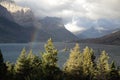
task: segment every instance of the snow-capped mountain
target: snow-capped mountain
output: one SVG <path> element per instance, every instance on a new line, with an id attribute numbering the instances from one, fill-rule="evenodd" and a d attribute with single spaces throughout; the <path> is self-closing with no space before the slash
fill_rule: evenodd
<path id="1" fill-rule="evenodd" d="M 16 5 L 16 3 L 12 1 L 8 0 L 2 0 L 0 3 L 0 4 L 4 7 L 10 12 L 14 19 L 14 21 L 20 25 L 25 26 L 33 26 L 34 22 L 34 18 L 33 13 L 30 8 L 24 7 L 23 7 Z"/>
<path id="2" fill-rule="evenodd" d="M 72 32 L 81 39 L 90 38 L 96 38 L 101 37 L 105 35 L 109 34 L 115 31 L 120 28 L 119 24 L 120 23 L 112 19 L 108 20 L 109 19 L 104 19 L 92 20 L 84 18 L 81 18 L 77 19 L 77 24 L 75 24 L 79 27 L 81 27 L 85 29 L 82 31 Z"/>
<path id="3" fill-rule="evenodd" d="M 21 7 L 17 5 L 13 2 L 9 1 L 3 1 L 1 2 L 0 3 L 0 18 L 1 16 L 0 21 L 0 42 L 3 43 L 9 43 L 7 42 L 11 43 L 11 42 L 13 43 L 24 42 L 24 43 L 33 41 L 33 37 L 34 39 L 34 41 L 39 42 L 44 42 L 48 40 L 50 38 L 54 39 L 53 40 L 58 42 L 59 41 L 70 41 L 78 39 L 78 38 L 66 29 L 65 28 L 63 24 L 62 19 L 53 17 L 46 17 L 42 19 L 35 19 L 34 15 L 33 14 L 31 9 L 27 8 Z M 10 18 L 13 17 L 13 20 L 9 21 Z M 26 27 L 26 26 L 30 26 L 31 27 Z M 8 15 L 9 13 L 9 17 Z M 11 17 L 10 16 L 11 14 Z"/>

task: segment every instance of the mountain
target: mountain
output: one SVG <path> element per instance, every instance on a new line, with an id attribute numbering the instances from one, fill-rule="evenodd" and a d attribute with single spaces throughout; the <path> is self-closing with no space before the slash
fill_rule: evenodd
<path id="1" fill-rule="evenodd" d="M 13 20 L 13 18 L 11 14 L 11 13 L 8 12 L 7 9 L 0 5 L 0 17 L 3 17 L 8 19 L 9 20 Z"/>
<path id="2" fill-rule="evenodd" d="M 18 24 L 3 17 L 0 17 L 0 43 L 27 43 L 32 41 L 32 37 L 33 37 L 37 34 L 35 34 L 38 29 L 34 27 L 27 27 L 27 28 L 22 26 Z M 42 41 L 43 42 L 47 41 L 50 37 L 51 35 L 48 34 L 42 30 L 39 30 L 38 33 L 38 37 L 36 37 L 40 39 L 38 40 L 37 38 L 36 41 L 41 42 Z"/>
<path id="3" fill-rule="evenodd" d="M 45 19 L 45 22 L 43 18 L 43 20 L 41 20 L 41 26 L 43 27 L 39 28 L 33 27 L 28 27 L 26 28 L 20 25 L 5 18 L 4 17 L 0 17 L 0 43 L 24 43 L 31 42 L 33 38 L 31 37 L 36 37 L 34 38 L 35 40 L 33 41 L 38 42 L 44 42 L 48 40 L 50 38 L 52 38 L 55 42 L 58 41 L 56 42 L 61 41 L 68 41 L 77 40 L 77 37 L 75 36 L 64 28 L 64 25 L 60 26 L 60 24 L 53 22 L 55 21 L 50 22 Z M 51 24 L 54 23 L 56 24 Z M 53 28 L 51 27 L 54 26 Z"/>
<path id="4" fill-rule="evenodd" d="M 103 37 L 91 39 L 87 39 L 78 41 L 79 42 L 92 43 L 104 44 L 115 45 L 120 45 L 120 28 L 119 30 L 112 33 L 108 35 L 103 36 Z"/>
<path id="5" fill-rule="evenodd" d="M 0 43 L 9 43 L 7 42 L 11 43 L 15 42 L 13 43 L 19 43 L 17 42 L 21 43 L 19 42 L 24 43 L 22 42 L 26 43 L 24 42 L 30 42 L 32 33 L 33 33 L 35 29 L 32 27 L 26 28 L 18 24 L 14 21 L 13 17 L 9 11 L 4 7 L 1 5 L 0 6 Z"/>
<path id="6" fill-rule="evenodd" d="M 112 31 L 116 30 L 114 29 L 109 29 L 99 28 L 91 27 L 85 30 L 80 33 L 76 34 L 76 36 L 77 36 L 81 39 L 94 38 L 98 38 L 108 34 L 112 33 Z"/>
<path id="7" fill-rule="evenodd" d="M 85 29 L 76 32 L 72 32 L 81 39 L 94 38 L 98 38 L 108 34 L 112 33 L 115 29 L 120 28 L 120 23 L 119 25 L 120 20 L 119 19 L 115 20 L 117 19 L 102 19 L 102 18 L 97 20 L 93 20 L 86 18 L 82 17 L 84 18 L 79 18 L 75 20 L 72 21 L 76 22 L 76 25 L 82 28 L 83 28 Z"/>
<path id="8" fill-rule="evenodd" d="M 34 14 L 33 14 L 31 9 L 26 7 L 22 7 L 17 5 L 16 4 L 14 1 L 8 0 L 2 0 L 0 3 L 3 7 L 4 7 L 10 12 L 13 17 L 15 22 L 22 26 L 26 27 L 30 27 L 34 25 Z"/>
<path id="9" fill-rule="evenodd" d="M 12 43 L 21 43 L 30 42 L 30 36 L 32 32 L 31 33 L 30 29 L 27 29 L 27 30 L 23 27 L 14 22 L 11 21 L 3 17 L 0 17 L 0 43 L 9 43 L 7 42 Z"/>
<path id="10" fill-rule="evenodd" d="M 10 1 L 10 2 L 6 0 L 7 1 L 4 1 L 0 2 L 0 33 L 0 43 L 25 43 L 30 42 L 34 40 L 36 42 L 44 42 L 48 40 L 50 38 L 52 38 L 55 42 L 62 41 L 68 41 L 77 40 L 77 37 L 67 30 L 65 28 L 63 24 L 62 19 L 58 18 L 50 17 L 46 17 L 42 19 L 39 20 L 35 19 L 34 15 L 30 15 L 32 14 L 31 10 L 32 9 L 27 9 L 27 11 L 25 7 L 25 12 L 23 12 L 24 8 L 18 7 L 15 3 Z M 30 10 L 30 12 L 28 11 Z"/>
<path id="11" fill-rule="evenodd" d="M 54 17 L 46 17 L 38 21 L 41 23 L 41 28 L 39 29 L 43 31 L 47 34 L 49 34 L 49 38 L 50 36 L 53 40 L 58 41 L 68 41 L 77 40 L 78 38 L 65 28 L 64 23 L 63 25 L 62 19 Z"/>

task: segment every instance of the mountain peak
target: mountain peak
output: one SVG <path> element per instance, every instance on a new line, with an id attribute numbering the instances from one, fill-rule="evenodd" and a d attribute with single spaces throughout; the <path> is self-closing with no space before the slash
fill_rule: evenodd
<path id="1" fill-rule="evenodd" d="M 15 1 L 12 0 L 0 0 L 0 2 L 4 2 L 4 1 L 8 2 L 12 2 L 11 3 Z"/>
<path id="2" fill-rule="evenodd" d="M 54 28 L 65 28 L 61 18 L 53 17 L 45 17 L 45 18 L 40 20 L 40 21 L 44 27 L 45 28 L 53 29 Z M 50 25 L 47 25 L 48 24 Z"/>
<path id="3" fill-rule="evenodd" d="M 3 0 L 4 1 L 0 2 L 0 6 L 1 5 L 7 9 L 11 14 L 13 17 L 16 23 L 20 24 L 18 25 L 27 26 L 32 26 L 34 23 L 34 15 L 31 9 L 27 7 L 23 7 L 19 6 L 13 1 Z"/>
<path id="4" fill-rule="evenodd" d="M 23 11 L 24 13 L 31 10 L 29 9 L 31 8 L 23 7 L 19 6 L 14 3 L 16 2 L 5 0 L 6 1 L 2 0 L 4 1 L 0 2 L 0 4 L 6 8 L 8 8 L 6 9 L 12 13 L 15 13 L 19 11 Z"/>

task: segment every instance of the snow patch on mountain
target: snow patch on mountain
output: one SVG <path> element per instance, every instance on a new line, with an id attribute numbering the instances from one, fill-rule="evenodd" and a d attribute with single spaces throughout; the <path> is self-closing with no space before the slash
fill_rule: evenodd
<path id="1" fill-rule="evenodd" d="M 17 23 L 23 26 L 32 26 L 34 21 L 34 17 L 33 13 L 30 8 L 24 7 L 23 7 L 16 5 L 16 3 L 12 1 L 6 1 L 8 0 L 4 1 L 1 1 L 0 4 L 4 7 L 10 12 L 14 19 L 16 23 Z"/>

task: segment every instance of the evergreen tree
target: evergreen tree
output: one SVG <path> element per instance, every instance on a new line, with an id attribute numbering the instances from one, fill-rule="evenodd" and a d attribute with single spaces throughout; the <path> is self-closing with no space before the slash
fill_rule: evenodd
<path id="1" fill-rule="evenodd" d="M 26 57 L 26 52 L 25 48 L 24 48 L 21 53 L 16 62 L 14 69 L 15 69 L 16 77 L 20 80 L 25 80 L 25 76 L 26 78 L 29 74 L 30 68 L 29 62 Z"/>
<path id="2" fill-rule="evenodd" d="M 81 78 L 82 74 L 82 53 L 81 55 L 79 44 L 76 44 L 74 48 L 71 50 L 69 58 L 64 66 L 64 70 L 67 75 L 68 75 L 68 79 L 69 79 L 73 80 L 71 79 L 76 80 L 78 79 L 79 80 Z"/>
<path id="3" fill-rule="evenodd" d="M 86 47 L 83 52 L 83 71 L 84 75 L 86 78 L 86 80 L 92 80 L 94 76 L 95 68 L 95 61 L 94 63 L 95 58 L 94 53 L 92 49 L 88 47 Z"/>
<path id="4" fill-rule="evenodd" d="M 56 50 L 53 44 L 52 39 L 49 39 L 47 43 L 46 45 L 45 43 L 45 52 L 42 56 L 42 61 L 45 65 L 56 66 L 57 66 L 58 57 L 57 56 L 58 52 L 57 48 Z"/>
<path id="5" fill-rule="evenodd" d="M 108 61 L 109 59 L 109 57 L 105 51 L 102 51 L 102 52 L 99 58 L 98 57 L 97 66 L 98 71 L 97 69 L 98 72 L 97 75 L 98 80 L 107 80 L 107 76 L 110 69 Z"/>
<path id="6" fill-rule="evenodd" d="M 4 62 L 3 56 L 1 50 L 0 51 L 0 80 L 5 80 L 7 78 L 5 78 L 7 70 L 7 68 Z"/>
<path id="7" fill-rule="evenodd" d="M 41 65 L 41 59 L 37 56 L 33 54 L 32 50 L 30 50 L 29 54 L 27 55 L 27 59 L 29 62 L 29 67 L 30 65 L 29 69 L 30 68 L 29 74 L 26 78 L 26 79 L 33 80 L 40 80 L 42 72 Z"/>
<path id="8" fill-rule="evenodd" d="M 58 74 L 60 71 L 60 70 L 57 65 L 58 57 L 57 58 L 58 51 L 55 47 L 52 41 L 52 39 L 49 39 L 47 42 L 47 44 L 45 44 L 45 51 L 42 55 L 42 64 L 43 76 L 44 80 L 58 80 L 59 76 Z"/>
<path id="9" fill-rule="evenodd" d="M 108 80 L 120 80 L 119 71 L 118 69 L 117 71 L 117 67 L 116 67 L 114 62 L 112 61 L 111 65 L 110 66 L 110 72 L 109 70 Z"/>
<path id="10" fill-rule="evenodd" d="M 11 62 L 6 62 L 7 70 L 7 79 L 5 80 L 10 80 L 8 79 L 14 80 L 14 64 L 10 63 Z"/>
<path id="11" fill-rule="evenodd" d="M 0 63 L 3 64 L 4 62 L 3 56 L 1 50 L 0 51 Z"/>

